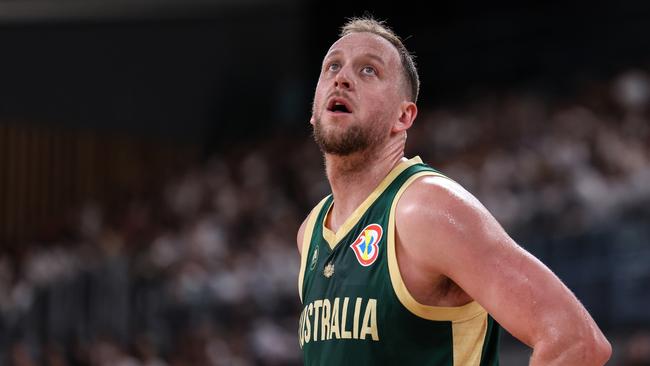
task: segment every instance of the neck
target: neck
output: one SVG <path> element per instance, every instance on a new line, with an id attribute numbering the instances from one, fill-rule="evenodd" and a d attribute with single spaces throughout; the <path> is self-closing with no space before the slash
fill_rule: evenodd
<path id="1" fill-rule="evenodd" d="M 325 154 L 325 158 L 327 177 L 330 184 L 335 202 L 328 220 L 330 229 L 336 230 L 370 194 L 388 174 L 404 157 L 404 144 L 391 144 L 378 151 L 363 151 L 344 156 Z"/>

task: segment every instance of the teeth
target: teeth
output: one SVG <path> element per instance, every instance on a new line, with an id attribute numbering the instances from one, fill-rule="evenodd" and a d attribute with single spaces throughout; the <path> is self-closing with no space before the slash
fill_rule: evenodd
<path id="1" fill-rule="evenodd" d="M 342 102 L 336 102 L 336 101 L 332 103 L 328 109 L 332 110 L 336 110 L 344 112 L 346 112 L 348 111 L 346 105 Z"/>

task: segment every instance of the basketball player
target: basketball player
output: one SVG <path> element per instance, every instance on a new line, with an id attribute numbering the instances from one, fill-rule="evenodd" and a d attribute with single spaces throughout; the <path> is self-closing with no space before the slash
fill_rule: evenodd
<path id="1" fill-rule="evenodd" d="M 447 366 L 498 365 L 499 326 L 533 348 L 530 365 L 602 365 L 610 358 L 611 347 L 589 314 L 568 288 L 542 263 L 515 243 L 480 202 L 459 185 L 425 164 L 417 157 L 406 159 L 404 153 L 407 132 L 417 115 L 418 76 L 412 57 L 399 39 L 389 28 L 371 18 L 357 18 L 344 25 L 340 37 L 325 55 L 315 93 L 311 120 L 316 141 L 325 156 L 327 177 L 333 193 L 315 207 L 300 227 L 297 238 L 301 259 L 299 290 L 303 308 L 300 318 L 299 340 L 307 366 L 369 365 L 443 365 Z"/>

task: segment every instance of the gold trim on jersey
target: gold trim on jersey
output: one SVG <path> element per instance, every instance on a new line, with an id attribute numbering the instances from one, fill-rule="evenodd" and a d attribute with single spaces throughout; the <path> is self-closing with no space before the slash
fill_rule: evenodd
<path id="1" fill-rule="evenodd" d="M 380 183 L 373 191 L 354 211 L 345 221 L 341 227 L 335 232 L 326 227 L 325 223 L 333 205 L 334 200 L 330 205 L 322 223 L 322 227 L 323 237 L 327 242 L 330 248 L 333 249 L 338 243 L 342 239 L 348 234 L 351 229 L 355 226 L 366 211 L 392 182 L 396 177 L 406 169 L 411 166 L 422 162 L 421 157 L 417 156 L 416 157 L 400 162 Z"/>
<path id="2" fill-rule="evenodd" d="M 302 293 L 304 277 L 305 272 L 307 263 L 307 258 L 314 228 L 321 209 L 325 202 L 329 196 L 326 196 L 314 207 L 310 213 L 306 224 L 305 229 L 304 235 L 302 240 L 301 259 L 300 270 L 299 274 L 298 283 L 299 294 L 301 302 L 303 301 L 302 297 Z"/>
<path id="3" fill-rule="evenodd" d="M 405 182 L 395 196 L 392 203 L 389 217 L 387 242 L 388 250 L 387 254 L 390 277 L 393 288 L 400 302 L 413 314 L 422 318 L 434 321 L 451 321 L 453 338 L 454 366 L 467 365 L 479 365 L 482 350 L 487 330 L 487 312 L 481 305 L 474 301 L 464 305 L 455 307 L 448 307 L 424 305 L 415 300 L 406 287 L 402 278 L 396 256 L 395 243 L 395 219 L 396 207 L 400 197 L 409 186 L 417 179 L 424 176 L 436 176 L 451 179 L 441 174 L 429 171 L 416 173 Z"/>
<path id="4" fill-rule="evenodd" d="M 453 366 L 479 366 L 481 361 L 481 355 L 486 336 L 488 325 L 488 315 L 485 311 L 472 318 L 461 321 L 456 321 L 452 322 L 453 354 Z"/>

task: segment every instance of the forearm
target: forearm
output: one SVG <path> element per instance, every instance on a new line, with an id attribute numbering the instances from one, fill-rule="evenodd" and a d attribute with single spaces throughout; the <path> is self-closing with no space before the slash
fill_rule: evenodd
<path id="1" fill-rule="evenodd" d="M 611 347 L 607 341 L 603 344 L 597 344 L 584 341 L 562 342 L 557 341 L 555 342 L 539 342 L 535 347 L 530 362 L 530 366 L 551 366 L 560 365 L 601 366 L 605 364 L 611 355 Z"/>

